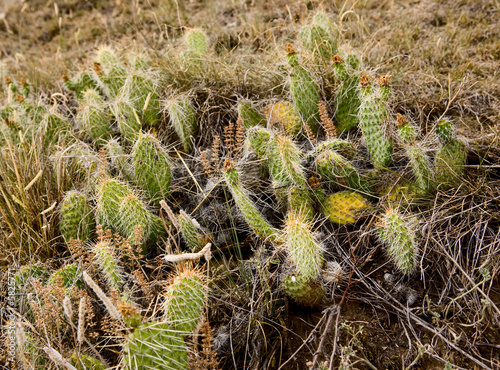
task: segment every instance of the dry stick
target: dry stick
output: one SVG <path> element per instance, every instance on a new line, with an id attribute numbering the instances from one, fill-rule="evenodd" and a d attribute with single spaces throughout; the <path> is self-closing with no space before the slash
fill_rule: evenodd
<path id="1" fill-rule="evenodd" d="M 321 336 L 321 339 L 317 349 L 313 356 L 313 360 L 312 369 L 314 369 L 317 363 L 319 355 L 320 354 L 326 337 L 329 331 L 331 322 L 333 318 L 335 312 L 337 311 L 337 319 L 336 321 L 338 322 L 339 313 L 340 311 L 340 307 L 338 306 L 332 306 L 328 308 L 327 307 L 326 311 L 330 311 L 330 313 L 324 330 Z"/>

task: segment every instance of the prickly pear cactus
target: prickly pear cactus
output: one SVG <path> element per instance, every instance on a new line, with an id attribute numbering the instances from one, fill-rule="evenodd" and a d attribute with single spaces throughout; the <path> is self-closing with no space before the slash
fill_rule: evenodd
<path id="1" fill-rule="evenodd" d="M 360 82 L 361 72 L 357 65 L 353 69 L 353 63 L 350 63 L 352 58 L 357 58 L 355 55 L 343 53 L 344 57 L 336 54 L 333 58 L 335 78 L 341 83 L 336 98 L 337 107 L 335 115 L 336 129 L 341 133 L 355 128 L 359 123 L 360 93 Z"/>
<path id="2" fill-rule="evenodd" d="M 158 217 L 153 214 L 147 209 L 145 205 L 138 196 L 132 193 L 129 193 L 121 199 L 118 209 L 119 214 L 118 229 L 123 236 L 128 239 L 131 244 L 144 246 L 150 239 L 155 237 L 158 235 L 160 222 L 158 221 Z"/>
<path id="3" fill-rule="evenodd" d="M 75 263 L 73 263 L 63 267 L 51 274 L 47 282 L 48 286 L 57 286 L 61 284 L 60 286 L 66 288 L 67 294 L 68 295 L 70 294 L 70 290 L 74 285 L 79 289 L 83 289 L 84 285 L 83 281 L 81 277 L 81 271 Z"/>
<path id="4" fill-rule="evenodd" d="M 390 257 L 398 268 L 404 274 L 410 274 L 416 269 L 418 253 L 419 250 L 417 236 L 418 220 L 414 219 L 405 220 L 401 214 L 396 209 L 390 209 L 380 218 L 378 234 L 381 240 L 387 248 L 387 252 Z"/>
<path id="5" fill-rule="evenodd" d="M 192 143 L 192 139 L 198 129 L 197 117 L 196 112 L 187 95 L 180 95 L 166 102 L 166 108 L 168 112 L 172 126 L 179 137 L 185 151 L 189 153 Z"/>
<path id="6" fill-rule="evenodd" d="M 224 180 L 245 220 L 256 235 L 263 240 L 269 239 L 274 242 L 280 238 L 279 231 L 269 224 L 260 213 L 251 200 L 243 188 L 239 180 L 239 175 L 233 164 L 227 160 L 224 165 Z"/>
<path id="7" fill-rule="evenodd" d="M 83 92 L 81 101 L 80 102 L 80 109 L 77 114 L 76 119 L 80 126 L 85 132 L 85 133 L 99 144 L 101 144 L 105 141 L 111 138 L 111 130 L 105 103 L 101 95 L 96 90 L 88 89 Z"/>
<path id="8" fill-rule="evenodd" d="M 172 327 L 179 331 L 181 335 L 186 335 L 192 332 L 200 321 L 203 309 L 205 305 L 207 297 L 207 288 L 205 284 L 203 275 L 199 272 L 193 269 L 188 268 L 174 276 L 167 289 L 164 305 L 164 311 L 165 319 Z"/>
<path id="9" fill-rule="evenodd" d="M 133 331 L 128 337 L 124 345 L 123 351 L 124 355 L 123 363 L 126 370 L 147 369 L 188 369 L 187 354 L 187 348 L 182 337 L 178 335 L 178 331 L 172 329 L 168 323 L 152 321 L 148 323 L 142 324 Z"/>
<path id="10" fill-rule="evenodd" d="M 298 273 L 306 280 L 315 279 L 319 273 L 324 261 L 323 256 L 323 250 L 313 234 L 311 223 L 306 220 L 303 214 L 294 212 L 289 212 L 286 220 L 284 233 L 285 247 Z"/>
<path id="11" fill-rule="evenodd" d="M 295 274 L 285 278 L 282 282 L 282 288 L 288 296 L 301 305 L 306 306 L 315 306 L 322 303 L 326 297 L 324 288 L 319 281 L 307 279 L 299 274 Z"/>
<path id="12" fill-rule="evenodd" d="M 317 171 L 321 176 L 324 179 L 333 183 L 338 184 L 344 187 L 349 187 L 354 190 L 358 190 L 365 193 L 369 193 L 369 189 L 367 183 L 358 172 L 356 168 L 345 158 L 339 154 L 331 150 L 324 150 L 315 158 L 315 166 Z"/>
<path id="13" fill-rule="evenodd" d="M 392 140 L 384 134 L 383 125 L 388 115 L 388 108 L 386 103 L 382 99 L 370 82 L 368 76 L 361 76 L 361 102 L 359 110 L 359 114 L 360 126 L 371 157 L 371 162 L 377 167 L 384 168 L 388 166 L 391 160 L 392 152 Z"/>
<path id="14" fill-rule="evenodd" d="M 295 64 L 294 59 L 295 52 L 292 48 L 289 52 L 289 60 L 293 60 L 290 63 L 292 70 L 289 80 L 290 92 L 294 105 L 301 119 L 303 124 L 308 124 L 314 134 L 318 129 L 320 120 L 319 116 L 318 103 L 320 102 L 319 89 L 310 72 L 301 65 Z"/>
<path id="15" fill-rule="evenodd" d="M 242 119 L 243 124 L 246 129 L 256 126 L 265 126 L 266 124 L 265 120 L 261 113 L 254 107 L 251 101 L 247 100 L 241 100 L 238 104 L 237 108 L 239 117 Z"/>
<path id="16" fill-rule="evenodd" d="M 137 140 L 131 152 L 133 166 L 137 183 L 146 191 L 152 200 L 157 201 L 166 198 L 169 194 L 171 179 L 171 166 L 166 152 L 156 138 L 149 134 L 142 133 Z"/>
<path id="17" fill-rule="evenodd" d="M 274 127 L 279 129 L 282 133 L 291 137 L 296 137 L 301 131 L 302 127 L 302 123 L 301 119 L 292 103 L 286 101 L 282 101 L 277 103 L 268 105 L 263 108 L 264 115 L 265 115 L 270 127 Z"/>
<path id="18" fill-rule="evenodd" d="M 120 219 L 119 209 L 122 199 L 126 196 L 131 193 L 131 192 L 126 184 L 118 180 L 105 177 L 106 178 L 101 179 L 97 188 L 97 217 L 98 223 L 102 225 L 106 229 L 110 228 L 115 231 L 119 231 Z"/>
<path id="19" fill-rule="evenodd" d="M 342 225 L 356 222 L 358 220 L 365 214 L 369 206 L 369 202 L 359 194 L 351 191 L 342 191 L 329 195 L 326 199 L 323 205 L 323 214 L 332 222 Z"/>
<path id="20" fill-rule="evenodd" d="M 467 149 L 464 143 L 458 139 L 454 137 L 453 127 L 450 121 L 442 118 L 438 123 L 436 127 L 436 133 L 441 143 L 441 146 L 436 153 L 434 161 L 436 184 L 443 189 L 447 189 L 455 185 L 459 184 L 464 171 L 464 167 L 467 157 Z"/>
<path id="21" fill-rule="evenodd" d="M 117 292 L 120 292 L 124 284 L 122 279 L 123 273 L 121 268 L 118 263 L 118 259 L 112 243 L 108 241 L 98 241 L 92 249 L 95 259 L 109 287 Z"/>
<path id="22" fill-rule="evenodd" d="M 92 238 L 95 230 L 95 221 L 93 212 L 84 194 L 76 191 L 70 191 L 65 196 L 62 203 L 60 213 L 60 222 L 59 226 L 61 234 L 67 242 L 73 239 L 78 239 L 84 241 Z"/>

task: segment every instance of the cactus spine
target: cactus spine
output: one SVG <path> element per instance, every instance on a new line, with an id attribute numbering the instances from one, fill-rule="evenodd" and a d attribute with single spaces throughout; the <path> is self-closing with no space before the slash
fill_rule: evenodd
<path id="1" fill-rule="evenodd" d="M 125 97 L 121 97 L 118 99 L 116 99 L 112 107 L 114 116 L 116 121 L 117 121 L 120 132 L 122 135 L 128 142 L 133 143 L 136 141 L 141 131 L 142 124 L 139 119 L 138 113 L 133 107 L 129 99 Z"/>
<path id="2" fill-rule="evenodd" d="M 131 152 L 133 166 L 137 183 L 145 190 L 147 191 L 150 198 L 156 202 L 168 196 L 171 180 L 171 172 L 170 165 L 167 153 L 162 147 L 158 140 L 153 136 L 149 134 L 141 134 L 135 144 Z"/>
<path id="3" fill-rule="evenodd" d="M 76 191 L 71 191 L 66 194 L 63 200 L 60 213 L 61 213 L 61 217 L 59 226 L 61 234 L 67 242 L 73 239 L 79 239 L 83 241 L 90 239 L 94 233 L 95 225 L 94 216 L 85 196 L 81 193 Z"/>
<path id="4" fill-rule="evenodd" d="M 191 145 L 191 139 L 195 134 L 198 128 L 196 113 L 187 95 L 180 95 L 177 97 L 169 100 L 166 105 L 166 108 L 169 114 L 171 123 L 175 131 L 179 137 L 185 151 L 189 152 Z"/>
<path id="5" fill-rule="evenodd" d="M 411 274 L 415 269 L 417 261 L 418 251 L 418 244 L 416 231 L 419 223 L 416 219 L 404 220 L 402 216 L 394 209 L 389 209 L 380 219 L 378 232 L 381 240 L 387 247 L 387 252 L 398 268 L 404 274 Z"/>

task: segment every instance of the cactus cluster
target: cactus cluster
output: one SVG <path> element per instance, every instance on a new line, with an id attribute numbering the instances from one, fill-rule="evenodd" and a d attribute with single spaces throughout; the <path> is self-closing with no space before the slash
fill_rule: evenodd
<path id="1" fill-rule="evenodd" d="M 87 282 L 117 325 L 125 332 L 119 365 L 126 369 L 188 369 L 189 337 L 198 330 L 207 306 L 209 284 L 202 264 L 193 267 L 192 261 L 179 263 L 158 300 L 147 309 L 144 302 L 152 298 L 137 288 L 142 282 L 135 274 L 154 267 L 158 277 L 172 266 L 165 263 L 152 266 L 161 254 L 186 249 L 191 260 L 203 254 L 208 243 L 219 244 L 217 253 L 225 254 L 233 239 L 248 238 L 244 244 L 274 252 L 280 293 L 305 306 L 317 306 L 327 301 L 331 285 L 340 282 L 346 273 L 328 248 L 338 231 L 352 231 L 371 215 L 376 222 L 364 223 L 384 246 L 387 256 L 402 275 L 411 275 L 417 269 L 420 250 L 415 199 L 424 204 L 438 191 L 460 186 L 468 151 L 464 142 L 455 135 L 451 120 L 438 120 L 434 134 L 440 141 L 435 151 L 406 116 L 394 117 L 389 76 L 377 77 L 363 66 L 361 57 L 340 42 L 339 30 L 324 13 L 318 13 L 298 33 L 299 53 L 289 44 L 279 66 L 282 96 L 259 100 L 249 92 L 250 99 L 242 99 L 243 88 L 225 101 L 231 102 L 220 117 L 238 118 L 237 127 L 225 130 L 226 158 L 220 162 L 220 126 L 209 132 L 201 131 L 214 123 L 197 111 L 211 100 L 199 103 L 205 91 L 172 90 L 179 84 L 144 55 L 123 55 L 109 47 L 98 48 L 91 69 L 64 80 L 74 102 L 75 114 L 67 118 L 62 111 L 31 99 L 28 83 L 8 83 L 9 102 L 0 110 L 0 147 L 20 147 L 41 137 L 56 174 L 61 195 L 54 204 L 61 246 L 66 245 L 79 263 L 68 264 L 51 274 L 41 265 L 26 266 L 15 278 L 17 292 L 27 282 L 36 281 L 52 293 L 59 290 L 74 303 Z M 207 37 L 201 29 L 187 30 L 176 68 L 207 83 L 203 72 L 213 67 Z M 76 367 L 106 368 L 99 358 L 79 352 L 71 358 Z M 254 192 L 244 179 L 249 173 L 264 192 Z M 69 168 L 74 175 L 72 184 L 59 180 Z M 75 320 L 70 319 L 65 332 L 71 332 Z M 325 70 L 324 81 L 317 78 L 318 70 Z M 205 143 L 200 161 L 198 143 Z M 212 219 L 224 219 L 215 227 Z M 75 245 L 80 245 L 81 254 L 75 253 Z M 13 196 L 11 203 L 24 203 Z M 36 213 L 46 217 L 44 208 Z"/>

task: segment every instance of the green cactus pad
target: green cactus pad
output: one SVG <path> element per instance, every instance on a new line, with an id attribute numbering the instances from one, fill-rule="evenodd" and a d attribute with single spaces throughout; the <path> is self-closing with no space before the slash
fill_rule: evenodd
<path id="1" fill-rule="evenodd" d="M 323 206 L 323 214 L 332 222 L 342 225 L 350 223 L 354 223 L 364 215 L 369 206 L 369 202 L 356 192 L 347 191 L 343 191 L 332 194 L 327 197 Z"/>
<path id="2" fill-rule="evenodd" d="M 125 139 L 130 143 L 134 143 L 137 139 L 141 131 L 142 125 L 139 119 L 139 115 L 137 111 L 135 111 L 129 99 L 123 98 L 115 100 L 112 106 L 112 110 L 116 121 L 118 125 L 120 132 Z"/>
<path id="3" fill-rule="evenodd" d="M 299 38 L 303 46 L 310 51 L 315 55 L 317 55 L 325 61 L 329 61 L 332 57 L 337 51 L 336 40 L 332 38 L 324 28 L 318 25 L 305 25 L 300 29 L 299 34 Z"/>
<path id="4" fill-rule="evenodd" d="M 464 172 L 464 165 L 466 164 L 467 156 L 467 150 L 465 144 L 457 139 L 452 138 L 439 148 L 435 156 L 434 162 L 436 185 L 443 189 L 446 189 L 459 184 Z"/>
<path id="5" fill-rule="evenodd" d="M 141 325 L 135 329 L 133 333 L 128 336 L 123 349 L 124 357 L 123 361 L 125 370 L 150 369 L 180 369 L 188 370 L 187 349 L 183 338 L 165 322 L 150 322 Z"/>
<path id="6" fill-rule="evenodd" d="M 336 152 L 342 156 L 347 159 L 353 159 L 357 152 L 357 147 L 351 142 L 347 140 L 339 139 L 330 139 L 317 145 L 316 150 L 313 152 L 318 153 L 326 150 L 330 150 Z"/>
<path id="7" fill-rule="evenodd" d="M 185 151 L 189 152 L 191 145 L 191 140 L 198 130 L 198 125 L 196 112 L 192 105 L 188 96 L 186 95 L 180 95 L 175 98 L 169 100 L 166 104 L 166 108 L 170 117 L 170 121 L 182 144 Z"/>
<path id="8" fill-rule="evenodd" d="M 246 144 L 244 145 L 252 148 L 260 159 L 266 159 L 268 158 L 272 140 L 274 135 L 267 129 L 258 127 L 255 127 L 248 130 L 247 133 Z"/>
<path id="9" fill-rule="evenodd" d="M 171 170 L 168 156 L 158 140 L 153 136 L 149 134 L 141 134 L 133 147 L 131 155 L 137 183 L 145 190 L 147 191 L 149 196 L 152 200 L 157 201 L 166 198 L 169 194 L 171 179 Z"/>
<path id="10" fill-rule="evenodd" d="M 224 179 L 237 205 L 245 220 L 256 235 L 263 240 L 269 239 L 276 242 L 279 238 L 279 231 L 270 225 L 263 217 L 252 202 L 247 194 L 244 190 L 239 180 L 239 175 L 236 169 L 232 168 L 225 168 L 224 175 Z"/>
<path id="11" fill-rule="evenodd" d="M 92 250 L 96 261 L 109 287 L 115 291 L 120 292 L 124 284 L 122 277 L 123 273 L 120 266 L 118 264 L 118 259 L 116 255 L 113 244 L 107 241 L 99 241 L 93 246 Z"/>
<path id="12" fill-rule="evenodd" d="M 68 293 L 71 287 L 75 286 L 80 289 L 84 289 L 84 283 L 81 277 L 81 272 L 76 264 L 72 263 L 63 267 L 51 274 L 47 282 L 48 286 L 55 286 L 60 282 L 62 287 L 67 288 Z"/>
<path id="13" fill-rule="evenodd" d="M 196 225 L 194 220 L 185 212 L 181 210 L 177 219 L 178 223 L 180 227 L 181 233 L 187 245 L 192 252 L 198 252 L 205 245 L 201 245 L 203 236 L 199 231 L 198 225 Z"/>
<path id="14" fill-rule="evenodd" d="M 78 370 L 82 365 L 84 370 L 106 370 L 107 368 L 102 362 L 95 358 L 91 356 L 84 354 L 80 353 L 78 356 L 75 352 L 71 356 L 71 362 Z"/>
<path id="15" fill-rule="evenodd" d="M 185 40 L 186 44 L 190 51 L 194 53 L 200 57 L 206 54 L 207 50 L 207 38 L 204 32 L 200 29 L 191 29 L 186 32 L 185 36 Z"/>
<path id="16" fill-rule="evenodd" d="M 207 298 L 207 287 L 204 282 L 204 276 L 195 270 L 187 269 L 182 272 L 177 274 L 172 280 L 167 289 L 165 300 L 163 308 L 166 321 L 174 328 L 179 331 L 181 335 L 187 335 L 191 333 L 200 321 L 205 303 Z"/>
<path id="17" fill-rule="evenodd" d="M 130 193 L 121 199 L 118 209 L 119 218 L 118 223 L 120 233 L 133 245 L 139 245 L 144 246 L 147 241 L 158 233 L 158 224 L 155 220 L 156 216 L 149 212 L 144 203 L 134 194 Z"/>
<path id="18" fill-rule="evenodd" d="M 371 86 L 362 87 L 362 93 L 361 104 L 359 110 L 359 114 L 360 126 L 371 157 L 371 162 L 377 167 L 386 168 L 391 161 L 392 153 L 392 140 L 385 136 L 382 127 L 388 115 L 388 105 L 379 98 Z"/>
<path id="19" fill-rule="evenodd" d="M 418 224 L 418 220 L 414 219 L 405 220 L 395 209 L 389 209 L 380 219 L 378 232 L 381 240 L 387 248 L 388 255 L 403 274 L 411 274 L 415 269 L 417 264 L 418 248 L 417 234 Z"/>
<path id="20" fill-rule="evenodd" d="M 282 285 L 284 292 L 296 302 L 304 306 L 315 306 L 322 303 L 326 299 L 325 291 L 322 285 L 316 280 L 307 279 L 299 274 L 287 277 L 283 280 Z"/>
<path id="21" fill-rule="evenodd" d="M 118 229 L 120 218 L 119 210 L 122 199 L 127 195 L 131 193 L 126 184 L 116 179 L 104 178 L 99 183 L 97 189 L 97 219 L 99 224 L 103 225 L 104 228 L 110 228 L 117 232 Z"/>
<path id="22" fill-rule="evenodd" d="M 124 150 L 120 144 L 117 139 L 112 139 L 106 143 L 105 147 L 112 165 L 121 175 L 125 180 L 131 181 L 135 178 L 134 171 L 132 165 L 129 161 L 129 156 L 125 154 Z"/>
<path id="23" fill-rule="evenodd" d="M 84 241 L 91 239 L 94 233 L 95 227 L 95 219 L 91 208 L 84 194 L 76 191 L 70 191 L 65 196 L 62 203 L 60 213 L 61 217 L 59 227 L 61 234 L 67 242 L 73 239 L 78 239 Z"/>
<path id="24" fill-rule="evenodd" d="M 310 72 L 301 66 L 295 66 L 289 80 L 290 92 L 295 108 L 303 123 L 304 124 L 308 124 L 314 134 L 318 131 L 320 121 L 318 103 L 320 102 L 319 89 Z"/>
<path id="25" fill-rule="evenodd" d="M 366 180 L 364 180 L 353 165 L 345 158 L 336 152 L 329 150 L 324 150 L 315 158 L 315 166 L 317 171 L 323 179 L 330 181 L 336 184 L 339 184 L 343 187 L 349 187 L 354 190 L 358 190 L 365 193 L 369 192 L 369 189 Z"/>
<path id="26" fill-rule="evenodd" d="M 274 104 L 270 104 L 264 107 L 263 111 L 270 126 L 276 128 L 284 134 L 292 137 L 296 137 L 301 131 L 302 127 L 302 123 L 301 119 L 292 103 L 286 101 L 282 101 Z"/>
<path id="27" fill-rule="evenodd" d="M 82 93 L 82 98 L 80 102 L 80 109 L 76 116 L 76 120 L 89 137 L 90 137 L 98 143 L 100 143 L 111 138 L 111 130 L 106 107 L 104 101 L 97 91 L 89 89 Z"/>
<path id="28" fill-rule="evenodd" d="M 320 271 L 324 261 L 323 256 L 323 251 L 320 245 L 317 241 L 312 232 L 312 225 L 302 213 L 288 212 L 284 233 L 285 247 L 298 273 L 306 279 L 312 279 L 316 278 Z"/>
<path id="29" fill-rule="evenodd" d="M 415 177 L 416 190 L 418 195 L 424 195 L 428 193 L 432 188 L 434 183 L 434 174 L 432 170 L 430 160 L 421 147 L 417 143 L 416 145 L 412 145 L 407 148 L 407 155 L 410 160 L 411 167 Z"/>
<path id="30" fill-rule="evenodd" d="M 97 90 L 100 94 L 100 89 L 98 83 L 95 78 L 95 75 L 91 72 L 85 71 L 76 75 L 74 79 L 65 81 L 64 84 L 68 89 L 74 91 L 76 98 L 80 100 L 84 91 L 88 89 Z"/>
<path id="31" fill-rule="evenodd" d="M 239 117 L 242 119 L 244 127 L 248 129 L 255 126 L 265 126 L 266 122 L 264 118 L 260 112 L 254 107 L 251 101 L 247 100 L 241 100 L 238 104 L 238 109 L 237 107 Z"/>

